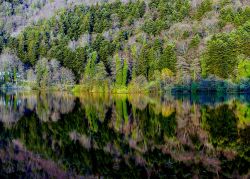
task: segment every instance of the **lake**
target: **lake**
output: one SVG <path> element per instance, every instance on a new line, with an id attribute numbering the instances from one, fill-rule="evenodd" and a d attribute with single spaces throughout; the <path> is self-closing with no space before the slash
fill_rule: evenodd
<path id="1" fill-rule="evenodd" d="M 212 178 L 250 178 L 250 95 L 243 94 L 239 95 L 202 94 L 196 95 L 175 95 L 155 96 L 133 95 L 83 94 L 74 95 L 66 92 L 0 92 L 0 177 L 54 178 L 96 178 L 100 177 L 109 178 L 185 178 L 199 177 Z"/>

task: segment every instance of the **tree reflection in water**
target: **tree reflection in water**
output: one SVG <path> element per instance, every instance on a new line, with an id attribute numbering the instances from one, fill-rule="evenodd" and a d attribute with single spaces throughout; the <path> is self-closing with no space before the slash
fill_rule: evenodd
<path id="1" fill-rule="evenodd" d="M 200 177 L 204 176 L 213 177 L 249 177 L 250 158 L 249 154 L 250 112 L 250 99 L 247 95 L 218 97 L 200 95 L 196 96 L 188 95 L 163 96 L 123 95 L 93 94 L 77 95 L 76 97 L 67 93 L 33 93 L 1 94 L 0 100 L 1 120 L 1 146 L 0 150 L 1 166 L 1 174 L 5 176 L 16 173 L 25 176 L 49 176 L 63 178 L 69 176 L 75 177 L 80 176 L 96 177 L 100 176 L 116 178 L 160 177 Z"/>
<path id="2" fill-rule="evenodd" d="M 38 92 L 32 91 L 34 92 L 12 92 L 8 94 L 0 92 L 0 120 L 7 125 L 16 122 L 23 116 L 27 113 L 32 112 L 36 113 L 40 120 L 45 121 L 56 121 L 60 119 L 60 115 L 68 113 L 73 110 L 75 97 L 72 94 L 63 92 L 54 92 L 52 93 Z"/>

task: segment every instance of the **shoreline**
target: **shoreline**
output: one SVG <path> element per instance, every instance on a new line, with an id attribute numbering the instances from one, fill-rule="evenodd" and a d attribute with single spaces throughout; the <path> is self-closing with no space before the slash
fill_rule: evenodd
<path id="1" fill-rule="evenodd" d="M 143 95 L 150 94 L 188 94 L 238 94 L 250 94 L 250 90 L 241 90 L 236 88 L 228 90 L 226 89 L 222 89 L 218 90 L 214 89 L 201 89 L 197 90 L 187 89 L 185 88 L 181 89 L 177 87 L 173 87 L 167 90 L 155 90 L 150 92 L 149 90 L 133 91 L 132 93 L 130 90 L 122 88 L 118 88 L 111 90 L 89 90 L 79 89 L 79 86 L 76 86 L 68 88 L 63 88 L 63 89 L 55 87 L 43 88 L 33 88 L 28 86 L 10 87 L 6 87 L 0 86 L 0 91 L 47 91 L 54 92 L 52 91 L 71 92 L 76 94 L 78 93 L 99 94 L 145 94 Z"/>

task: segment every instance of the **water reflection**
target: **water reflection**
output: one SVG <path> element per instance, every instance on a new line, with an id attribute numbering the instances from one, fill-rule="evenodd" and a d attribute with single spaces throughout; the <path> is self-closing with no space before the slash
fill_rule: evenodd
<path id="1" fill-rule="evenodd" d="M 250 118 L 250 98 L 246 95 L 230 95 L 222 97 L 210 95 L 206 96 L 202 95 L 154 96 L 132 95 L 82 94 L 75 97 L 68 93 L 43 93 L 34 92 L 30 93 L 1 93 L 0 102 L 1 117 L 0 129 L 0 157 L 2 166 L 0 170 L 3 176 L 16 173 L 23 176 L 44 177 L 49 176 L 61 178 L 83 176 L 92 177 L 133 178 L 150 177 L 155 178 L 178 177 L 223 177 L 227 178 L 236 177 L 249 177 L 250 156 L 249 152 Z"/>
<path id="2" fill-rule="evenodd" d="M 68 113 L 73 110 L 75 97 L 72 94 L 63 92 L 53 92 L 49 93 L 33 91 L 31 92 L 13 92 L 5 93 L 0 91 L 0 121 L 7 125 L 11 125 L 11 124 L 16 122 L 23 116 L 27 113 L 32 112 L 36 113 L 39 119 L 43 121 L 56 121 L 60 119 L 60 115 Z"/>

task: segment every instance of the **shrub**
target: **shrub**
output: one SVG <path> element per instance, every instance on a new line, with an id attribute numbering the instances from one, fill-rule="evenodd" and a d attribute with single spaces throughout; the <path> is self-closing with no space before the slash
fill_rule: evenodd
<path id="1" fill-rule="evenodd" d="M 200 42 L 200 37 L 198 34 L 194 36 L 191 41 L 189 45 L 189 48 L 194 48 L 198 47 L 198 46 Z"/>
<path id="2" fill-rule="evenodd" d="M 211 11 L 212 9 L 212 1 L 210 0 L 204 0 L 197 9 L 195 14 L 195 18 L 198 20 L 201 20 L 205 13 Z"/>
<path id="3" fill-rule="evenodd" d="M 128 91 L 131 93 L 145 93 L 146 91 L 145 87 L 148 86 L 148 82 L 145 76 L 141 75 L 137 77 L 130 82 L 128 87 Z"/>

